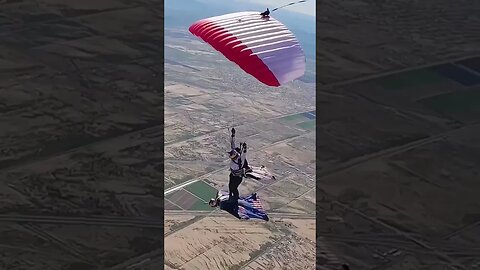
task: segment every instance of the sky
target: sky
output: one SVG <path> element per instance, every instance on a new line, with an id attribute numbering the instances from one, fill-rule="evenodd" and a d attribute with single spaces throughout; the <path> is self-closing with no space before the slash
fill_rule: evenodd
<path id="1" fill-rule="evenodd" d="M 284 8 L 282 9 L 287 9 L 290 11 L 296 12 L 312 16 L 315 16 L 316 5 L 316 1 L 314 0 L 309 0 L 306 2 L 293 5 Z M 243 0 L 241 1 L 251 2 L 260 5 L 265 5 L 263 6 L 269 7 L 270 10 L 274 8 L 298 1 L 299 0 Z"/>
<path id="2" fill-rule="evenodd" d="M 248 11 L 263 11 L 268 7 L 270 10 L 298 0 L 173 0 L 169 1 L 165 1 L 165 27 L 182 27 L 186 28 L 197 20 L 231 12 Z M 315 59 L 316 45 L 315 8 L 315 0 L 307 0 L 307 2 L 301 3 L 283 8 L 273 13 L 273 16 L 287 26 L 288 29 L 293 32 L 303 47 L 308 58 Z"/>
<path id="3" fill-rule="evenodd" d="M 267 7 L 271 10 L 278 7 L 288 4 L 292 2 L 296 2 L 299 0 L 221 0 L 224 1 L 228 1 L 230 6 L 232 4 L 237 5 L 240 7 L 247 7 L 249 2 L 250 3 L 267 8 Z M 314 17 L 316 9 L 316 0 L 307 0 L 307 2 L 300 3 L 293 5 L 285 7 L 275 12 L 281 12 L 281 10 L 289 11 L 304 14 L 309 15 Z M 214 3 L 218 4 L 219 2 L 214 1 L 202 0 L 197 1 L 212 5 Z"/>

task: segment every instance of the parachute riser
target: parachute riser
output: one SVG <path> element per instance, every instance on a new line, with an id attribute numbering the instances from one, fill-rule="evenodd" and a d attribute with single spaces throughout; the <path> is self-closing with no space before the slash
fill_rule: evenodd
<path id="1" fill-rule="evenodd" d="M 307 2 L 309 0 L 299 0 L 301 1 L 293 2 L 292 2 L 288 4 L 272 9 L 271 12 L 272 13 L 277 10 L 285 7 L 301 3 Z"/>

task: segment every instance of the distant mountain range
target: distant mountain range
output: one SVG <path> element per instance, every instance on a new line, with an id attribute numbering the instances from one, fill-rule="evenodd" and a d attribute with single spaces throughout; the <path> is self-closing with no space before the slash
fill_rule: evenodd
<path id="1" fill-rule="evenodd" d="M 165 1 L 165 28 L 171 28 L 184 27 L 186 29 L 194 22 L 200 19 L 220 15 L 227 13 L 243 11 L 264 11 L 267 7 L 246 2 L 239 1 L 209 0 L 174 0 L 170 1 Z M 316 32 L 315 17 L 289 11 L 288 7 L 275 12 L 271 15 L 286 25 L 295 35 L 301 44 L 309 61 L 315 61 L 315 52 Z M 288 2 L 283 3 L 279 0 L 279 6 Z M 269 7 L 268 8 L 272 9 L 276 7 Z"/>

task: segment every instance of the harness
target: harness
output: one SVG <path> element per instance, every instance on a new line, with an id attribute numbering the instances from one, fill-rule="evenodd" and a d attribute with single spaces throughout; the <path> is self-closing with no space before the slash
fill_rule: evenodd
<path id="1" fill-rule="evenodd" d="M 237 176 L 243 176 L 244 173 L 243 172 L 241 156 L 241 154 L 238 155 L 237 161 L 233 160 L 231 161 L 237 165 L 238 165 L 239 170 L 233 170 L 231 167 L 230 170 L 232 174 L 232 175 Z"/>
<path id="2" fill-rule="evenodd" d="M 241 170 L 231 170 L 231 174 L 234 176 L 240 177 L 238 176 L 242 177 L 244 176 L 244 172 L 243 169 L 239 169 Z"/>

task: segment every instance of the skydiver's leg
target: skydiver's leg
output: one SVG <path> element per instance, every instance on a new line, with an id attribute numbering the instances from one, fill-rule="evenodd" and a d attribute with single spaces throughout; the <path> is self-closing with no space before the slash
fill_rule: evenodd
<path id="1" fill-rule="evenodd" d="M 236 176 L 234 176 L 234 179 L 232 187 L 233 187 L 232 194 L 233 192 L 233 198 L 235 198 L 235 200 L 238 200 L 239 197 L 239 193 L 238 188 L 240 184 L 242 181 L 242 177 Z"/>
<path id="2" fill-rule="evenodd" d="M 229 200 L 232 199 L 234 195 L 233 191 L 235 190 L 235 178 L 232 173 L 230 173 L 229 178 Z"/>
<path id="3" fill-rule="evenodd" d="M 238 200 L 239 196 L 239 192 L 237 187 L 234 187 L 232 191 L 231 201 L 233 201 Z"/>
<path id="4" fill-rule="evenodd" d="M 237 176 L 235 180 L 235 187 L 234 192 L 235 192 L 234 196 L 238 201 L 239 197 L 239 193 L 238 188 L 242 181 L 243 181 L 243 177 L 239 176 Z"/>

